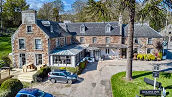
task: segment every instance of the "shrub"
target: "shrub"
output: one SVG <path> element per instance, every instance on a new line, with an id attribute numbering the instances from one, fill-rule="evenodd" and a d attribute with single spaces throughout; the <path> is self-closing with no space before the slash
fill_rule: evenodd
<path id="1" fill-rule="evenodd" d="M 4 96 L 0 96 L 2 97 L 15 97 L 15 96 L 18 92 L 19 91 L 23 88 L 23 84 L 19 81 L 21 80 L 15 79 L 9 79 L 5 81 L 4 81 L 1 86 L 1 90 L 2 90 L 5 92 L 0 94 Z"/>
<path id="2" fill-rule="evenodd" d="M 148 60 L 148 58 L 147 54 L 144 54 L 143 56 L 144 60 Z"/>
<path id="3" fill-rule="evenodd" d="M 44 78 L 48 76 L 48 74 L 51 70 L 51 68 L 47 66 L 48 67 L 44 67 L 37 71 L 33 76 L 34 83 L 35 82 L 41 82 Z"/>
<path id="4" fill-rule="evenodd" d="M 7 56 L 2 56 L 2 59 L 4 63 L 4 66 L 9 67 L 10 67 L 11 62 L 12 63 L 10 58 L 6 55 Z"/>
<path id="5" fill-rule="evenodd" d="M 162 52 L 159 52 L 157 57 L 161 59 L 162 59 L 162 54 L 163 56 Z"/>
<path id="6" fill-rule="evenodd" d="M 66 70 L 66 67 L 59 67 L 60 70 Z"/>
<path id="7" fill-rule="evenodd" d="M 147 55 L 148 57 L 149 62 L 150 60 L 154 61 L 156 57 L 154 55 L 150 54 Z"/>
<path id="8" fill-rule="evenodd" d="M 137 57 L 138 60 L 143 60 L 144 59 L 144 55 L 142 54 L 138 54 Z"/>
<path id="9" fill-rule="evenodd" d="M 13 96 L 14 97 L 16 96 L 14 95 L 13 95 L 11 91 L 9 90 L 0 90 L 1 92 L 0 93 L 0 97 L 12 97 L 12 94 Z"/>
<path id="10" fill-rule="evenodd" d="M 68 71 L 72 73 L 77 73 L 78 72 L 78 68 L 74 67 L 66 67 L 66 71 Z"/>
<path id="11" fill-rule="evenodd" d="M 83 69 L 87 66 L 86 65 L 85 60 L 83 63 L 82 61 L 79 65 L 80 68 Z"/>

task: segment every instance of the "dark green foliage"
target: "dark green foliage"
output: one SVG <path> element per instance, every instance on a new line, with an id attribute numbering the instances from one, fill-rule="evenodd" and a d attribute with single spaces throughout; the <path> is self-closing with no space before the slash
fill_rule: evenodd
<path id="1" fill-rule="evenodd" d="M 0 97 L 15 97 L 15 96 L 18 92 L 19 91 L 23 88 L 23 84 L 19 81 L 21 80 L 15 79 L 9 79 L 5 81 L 4 81 L 1 86 L 1 90 L 4 92 L 0 93 L 1 96 Z"/>
<path id="2" fill-rule="evenodd" d="M 44 67 L 37 71 L 33 76 L 34 83 L 35 82 L 42 82 L 44 78 L 48 76 L 48 74 L 51 70 L 51 68 L 47 66 L 48 67 Z"/>
<path id="3" fill-rule="evenodd" d="M 10 67 L 11 62 L 12 63 L 10 58 L 7 56 L 2 56 L 3 65 L 6 67 Z"/>

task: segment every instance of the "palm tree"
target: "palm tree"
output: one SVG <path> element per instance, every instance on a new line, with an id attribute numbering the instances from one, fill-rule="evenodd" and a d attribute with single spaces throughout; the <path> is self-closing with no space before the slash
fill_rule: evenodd
<path id="1" fill-rule="evenodd" d="M 132 63 L 133 59 L 133 44 L 134 28 L 135 12 L 136 1 L 134 0 L 114 0 L 116 1 L 114 2 L 119 4 L 119 11 L 122 12 L 126 9 L 127 9 L 129 14 L 129 17 L 128 26 L 129 24 L 128 29 L 128 37 L 127 46 L 128 44 L 127 53 L 127 59 L 126 74 L 126 80 L 131 81 L 132 79 L 132 65 L 133 61 Z"/>

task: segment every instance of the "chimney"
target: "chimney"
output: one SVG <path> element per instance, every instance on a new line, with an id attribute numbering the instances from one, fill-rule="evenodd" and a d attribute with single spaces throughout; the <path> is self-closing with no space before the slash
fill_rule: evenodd
<path id="1" fill-rule="evenodd" d="M 24 10 L 26 11 L 22 11 L 22 24 L 35 24 L 36 22 L 36 11 L 34 10 Z"/>
<path id="2" fill-rule="evenodd" d="M 123 36 L 124 38 L 123 27 L 122 14 L 120 12 L 118 25 L 120 28 L 120 35 L 122 36 L 121 39 L 121 43 L 124 44 L 124 40 Z"/>
<path id="3" fill-rule="evenodd" d="M 122 18 L 122 14 L 120 12 L 119 19 L 119 23 L 118 24 L 119 26 L 122 25 L 122 21 L 123 23 Z"/>

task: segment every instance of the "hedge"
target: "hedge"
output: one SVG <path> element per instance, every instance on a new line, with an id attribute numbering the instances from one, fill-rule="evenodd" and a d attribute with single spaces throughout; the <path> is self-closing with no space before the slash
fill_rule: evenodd
<path id="1" fill-rule="evenodd" d="M 4 91 L 0 93 L 0 97 L 15 97 L 15 96 L 18 92 L 19 91 L 23 88 L 23 84 L 19 81 L 21 80 L 15 79 L 9 79 L 5 81 L 1 84 L 0 90 Z"/>
<path id="2" fill-rule="evenodd" d="M 59 67 L 53 66 L 49 67 L 52 69 L 50 70 L 57 70 L 55 69 L 70 71 L 68 72 L 79 74 L 81 74 L 83 70 L 86 66 L 88 62 L 89 61 L 82 61 L 84 62 L 80 62 L 79 66 L 73 67 Z"/>
<path id="3" fill-rule="evenodd" d="M 48 74 L 51 70 L 51 68 L 47 66 L 48 67 L 44 67 L 37 71 L 33 76 L 33 81 L 36 82 L 42 82 L 44 78 L 48 76 Z"/>
<path id="4" fill-rule="evenodd" d="M 141 60 L 152 61 L 156 60 L 156 57 L 152 54 L 138 54 L 137 57 L 138 60 Z"/>

